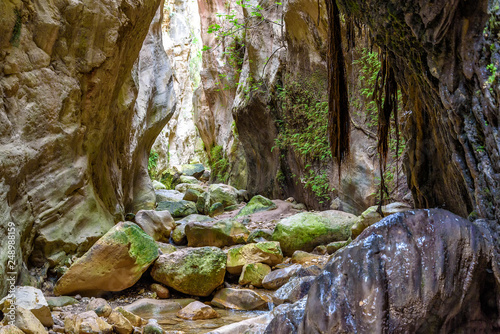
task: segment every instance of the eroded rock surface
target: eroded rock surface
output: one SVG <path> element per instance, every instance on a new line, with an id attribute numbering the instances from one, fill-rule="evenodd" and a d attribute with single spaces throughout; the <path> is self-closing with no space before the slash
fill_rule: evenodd
<path id="1" fill-rule="evenodd" d="M 124 213 L 154 205 L 154 192 L 147 173 L 147 154 L 156 136 L 167 122 L 174 105 L 170 66 L 162 48 L 159 27 L 163 12 L 157 10 L 161 0 L 148 1 L 116 2 L 93 0 L 85 3 L 66 1 L 57 2 L 42 0 L 35 3 L 16 1 L 1 2 L 0 7 L 0 154 L 2 165 L 0 176 L 0 226 L 7 227 L 7 222 L 14 222 L 16 229 L 16 271 L 31 256 L 32 263 L 40 265 L 51 255 L 62 250 L 69 254 L 82 254 L 116 222 L 123 219 Z M 7 242 L 0 245 L 0 275 L 6 272 Z M 6 279 L 0 280 L 0 296 L 6 293 Z M 155 12 L 156 18 L 146 38 Z M 2 241 L 8 232 L 2 232 Z"/>
<path id="2" fill-rule="evenodd" d="M 365 230 L 354 243 L 339 251 L 314 283 L 309 291 L 304 320 L 300 326 L 299 333 L 320 333 L 343 332 L 375 333 L 388 332 L 423 333 L 439 332 L 448 333 L 477 331 L 487 333 L 498 332 L 499 272 L 498 254 L 493 242 L 493 235 L 483 220 L 474 224 L 447 211 L 439 209 L 410 211 L 390 216 Z M 268 333 L 286 333 L 279 330 L 273 330 Z"/>

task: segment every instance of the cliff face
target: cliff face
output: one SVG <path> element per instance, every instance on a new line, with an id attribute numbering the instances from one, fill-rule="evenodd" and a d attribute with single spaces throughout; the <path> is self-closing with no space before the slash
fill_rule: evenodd
<path id="1" fill-rule="evenodd" d="M 163 40 L 163 45 L 174 70 L 174 88 L 177 100 L 177 108 L 171 119 L 156 140 L 153 149 L 158 155 L 157 165 L 153 172 L 158 178 L 171 167 L 176 165 L 200 162 L 205 162 L 207 158 L 203 147 L 203 143 L 194 122 L 194 106 L 193 102 L 194 92 L 200 84 L 201 50 L 200 20 L 199 16 L 198 5 L 196 1 L 183 1 L 167 0 L 163 7 L 165 19 L 162 24 Z"/>
<path id="2" fill-rule="evenodd" d="M 115 2 L 92 0 L 80 2 L 43 0 L 31 1 L 3 1 L 0 5 L 0 160 L 0 223 L 1 239 L 6 240 L 7 223 L 11 221 L 16 224 L 16 268 L 18 272 L 23 261 L 39 265 L 47 256 L 55 263 L 67 260 L 67 254 L 82 253 L 127 212 L 154 205 L 154 193 L 147 174 L 148 149 L 171 115 L 173 101 L 170 67 L 162 48 L 160 31 L 161 11 L 156 14 L 160 1 L 125 1 Z M 0 275 L 6 272 L 7 243 L 2 242 L 0 248 Z M 0 279 L 0 296 L 6 293 L 5 279 Z M 146 38 L 153 16 L 155 20 Z"/>
<path id="3" fill-rule="evenodd" d="M 212 1 L 199 2 L 202 21 L 202 35 L 204 44 L 213 48 L 204 53 L 203 64 L 206 69 L 202 74 L 203 92 L 209 106 L 200 112 L 198 126 L 205 143 L 218 142 L 225 134 L 219 131 L 232 122 L 233 133 L 240 144 L 230 146 L 225 149 L 243 153 L 244 174 L 240 173 L 250 193 L 260 193 L 268 196 L 285 198 L 291 196 L 311 208 L 327 208 L 331 202 L 317 196 L 318 188 L 331 199 L 338 195 L 340 206 L 344 209 L 357 213 L 374 204 L 375 178 L 374 157 L 368 148 L 374 144 L 362 131 L 355 130 L 353 134 L 353 157 L 340 185 L 335 181 L 338 174 L 331 159 L 326 157 L 307 158 L 288 142 L 292 131 L 305 133 L 310 132 L 305 115 L 294 114 L 292 104 L 297 103 L 312 109 L 319 103 L 324 102 L 327 96 L 326 57 L 328 24 L 325 1 L 292 0 L 279 4 L 247 0 L 244 7 L 224 7 L 222 2 Z M 216 40 L 215 35 L 207 32 L 211 25 L 218 24 L 225 30 L 229 25 L 227 20 L 217 18 L 216 13 L 232 14 L 241 22 L 245 22 L 247 28 L 238 30 L 240 34 L 232 34 L 228 37 Z M 309 113 L 310 118 L 320 126 L 327 123 L 326 115 Z M 325 190 L 335 187 L 334 191 Z M 287 129 L 285 123 L 291 124 Z M 326 139 L 326 131 L 322 137 Z"/>
<path id="4" fill-rule="evenodd" d="M 429 2 L 423 1 L 341 1 L 339 5 L 346 16 L 364 23 L 371 29 L 374 42 L 387 51 L 401 88 L 409 98 L 408 106 L 411 111 L 404 133 L 408 141 L 405 166 L 409 184 L 418 207 L 444 207 L 462 216 L 472 215 L 500 219 L 500 170 L 498 128 L 500 85 L 498 70 L 500 61 L 500 48 L 498 44 L 500 12 L 498 1 L 478 1 L 472 2 L 450 1 Z"/>

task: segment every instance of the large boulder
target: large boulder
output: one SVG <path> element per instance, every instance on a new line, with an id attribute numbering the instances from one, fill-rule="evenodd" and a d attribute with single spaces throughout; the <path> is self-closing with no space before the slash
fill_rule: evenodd
<path id="1" fill-rule="evenodd" d="M 210 200 L 210 206 L 217 202 L 222 203 L 226 207 L 238 204 L 238 190 L 230 185 L 220 184 L 213 184 L 208 187 L 208 192 Z"/>
<path id="2" fill-rule="evenodd" d="M 62 295 L 80 292 L 101 290 L 106 291 L 121 291 L 135 284 L 142 275 L 158 256 L 158 247 L 155 241 L 136 224 L 128 222 L 122 222 L 116 225 L 94 244 L 92 248 L 80 258 L 74 262 L 68 270 L 57 282 L 54 289 L 55 295 Z"/>
<path id="3" fill-rule="evenodd" d="M 135 216 L 135 220 L 136 224 L 140 226 L 147 234 L 151 236 L 154 240 L 162 242 L 169 242 L 170 235 L 172 231 L 175 227 L 175 222 L 171 215 L 169 211 L 139 210 Z"/>
<path id="4" fill-rule="evenodd" d="M 156 209 L 158 211 L 162 211 L 166 210 L 175 218 L 188 216 L 192 214 L 197 214 L 198 212 L 196 208 L 196 204 L 190 201 L 181 200 L 179 201 L 167 201 L 159 202 Z"/>
<path id="5" fill-rule="evenodd" d="M 329 242 L 347 240 L 351 235 L 351 227 L 354 223 L 357 217 L 351 214 L 339 211 L 330 210 L 318 213 L 314 213 L 306 212 L 297 214 L 282 220 L 277 224 L 273 233 L 273 240 L 279 241 L 284 254 L 290 257 L 296 249 L 311 252 L 316 246 L 331 243 Z"/>
<path id="6" fill-rule="evenodd" d="M 151 273 L 153 279 L 165 285 L 183 293 L 196 296 L 207 296 L 211 294 L 213 290 L 223 283 L 226 270 L 226 254 L 218 248 L 214 247 L 203 247 L 199 248 L 187 248 L 168 254 L 160 256 L 153 266 Z"/>
<path id="7" fill-rule="evenodd" d="M 247 289 L 241 289 L 225 288 L 218 291 L 212 300 L 211 304 L 217 307 L 238 310 L 246 310 L 263 309 L 267 309 L 268 303 L 272 301 L 270 297 L 253 290 Z"/>
<path id="8" fill-rule="evenodd" d="M 214 223 L 208 222 L 191 222 L 186 225 L 185 232 L 189 247 L 213 246 L 218 247 L 228 246 L 245 243 L 248 237 L 249 233 L 248 229 L 242 224 L 237 221 L 226 219 Z"/>
<path id="9" fill-rule="evenodd" d="M 256 195 L 248 202 L 246 206 L 241 209 L 237 215 L 237 217 L 241 217 L 246 215 L 250 215 L 257 212 L 263 211 L 272 210 L 277 208 L 276 204 L 267 198 L 264 197 L 260 195 Z"/>
<path id="10" fill-rule="evenodd" d="M 441 209 L 410 211 L 389 216 L 364 231 L 353 243 L 336 253 L 321 275 L 317 277 L 309 292 L 302 328 L 304 333 L 328 332 L 332 327 L 338 332 L 352 332 L 375 333 L 384 331 L 406 333 L 492 333 L 498 331 L 498 319 L 497 306 L 500 299 L 500 273 L 497 244 L 498 236 L 489 229 L 485 221 L 472 222 Z"/>
<path id="11" fill-rule="evenodd" d="M 183 193 L 176 190 L 157 190 L 155 191 L 156 197 L 156 201 L 157 203 L 165 201 L 178 201 L 182 200 L 184 195 Z"/>
<path id="12" fill-rule="evenodd" d="M 197 164 L 186 164 L 179 166 L 174 166 L 174 170 L 175 168 L 180 174 L 194 177 L 198 179 L 202 176 L 205 170 L 205 169 L 204 165 L 200 163 L 195 163 Z"/>
<path id="13" fill-rule="evenodd" d="M 363 230 L 379 221 L 383 218 L 377 211 L 379 206 L 371 206 L 362 213 L 357 219 L 355 223 L 351 228 L 352 232 L 352 238 L 355 238 L 363 232 Z M 380 207 L 385 217 L 395 213 L 407 211 L 411 209 L 411 207 L 403 203 L 396 202 Z"/>
<path id="14" fill-rule="evenodd" d="M 279 242 L 269 241 L 271 242 L 263 242 L 252 244 L 247 244 L 243 246 L 230 249 L 227 256 L 227 271 L 232 274 L 241 274 L 244 265 L 252 263 L 264 263 L 270 266 L 275 266 L 283 261 L 283 254 L 281 250 Z"/>

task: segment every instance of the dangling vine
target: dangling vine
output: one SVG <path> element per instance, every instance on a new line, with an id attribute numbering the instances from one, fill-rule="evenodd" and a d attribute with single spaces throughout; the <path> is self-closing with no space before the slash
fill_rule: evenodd
<path id="1" fill-rule="evenodd" d="M 341 165 L 345 160 L 349 153 L 350 133 L 350 119 L 348 93 L 346 76 L 345 63 L 342 47 L 342 39 L 340 18 L 337 4 L 335 0 L 326 1 L 329 21 L 329 38 L 328 61 L 328 80 L 329 102 L 328 131 L 332 155 L 336 160 L 339 166 L 339 181 L 340 183 Z"/>

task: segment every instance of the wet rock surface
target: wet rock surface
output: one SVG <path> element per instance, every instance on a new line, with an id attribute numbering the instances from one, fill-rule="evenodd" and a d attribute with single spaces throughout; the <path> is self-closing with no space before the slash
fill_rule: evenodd
<path id="1" fill-rule="evenodd" d="M 300 325 L 300 333 L 362 332 L 399 332 L 418 333 L 439 332 L 448 333 L 477 331 L 491 333 L 499 330 L 497 320 L 499 314 L 497 306 L 500 299 L 498 280 L 500 276 L 497 251 L 493 243 L 494 237 L 485 222 L 478 221 L 474 224 L 445 210 L 432 209 L 410 211 L 390 216 L 365 230 L 354 242 L 337 253 L 321 275 L 317 277 L 309 292 L 303 321 Z M 276 323 L 270 327 L 267 333 L 290 333 Z M 294 322 L 292 318 L 287 318 L 279 323 Z"/>

